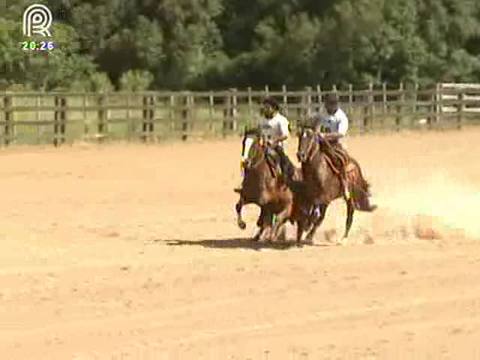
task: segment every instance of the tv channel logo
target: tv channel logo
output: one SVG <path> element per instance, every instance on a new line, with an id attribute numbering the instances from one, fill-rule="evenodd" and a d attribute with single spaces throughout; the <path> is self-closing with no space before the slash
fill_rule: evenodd
<path id="1" fill-rule="evenodd" d="M 42 4 L 33 4 L 28 7 L 23 14 L 23 34 L 28 37 L 35 35 L 33 34 L 40 35 L 46 37 L 52 37 L 50 30 L 52 24 L 53 18 L 52 13 L 48 7 Z"/>

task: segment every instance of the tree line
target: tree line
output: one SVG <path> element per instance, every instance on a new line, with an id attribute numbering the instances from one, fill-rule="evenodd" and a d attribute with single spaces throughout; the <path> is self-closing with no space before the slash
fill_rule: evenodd
<path id="1" fill-rule="evenodd" d="M 214 89 L 234 87 L 278 87 L 284 84 L 293 88 L 316 84 L 331 85 L 378 83 L 418 83 L 424 85 L 440 82 L 480 82 L 480 1 L 476 0 L 53 0 L 37 1 L 46 5 L 52 10 L 54 18 L 51 40 L 57 47 L 49 53 L 22 50 L 21 43 L 25 38 L 22 33 L 22 13 L 32 1 L 22 0 L 8 1 L 0 16 L 0 89 L 95 91 L 162 89 Z"/>

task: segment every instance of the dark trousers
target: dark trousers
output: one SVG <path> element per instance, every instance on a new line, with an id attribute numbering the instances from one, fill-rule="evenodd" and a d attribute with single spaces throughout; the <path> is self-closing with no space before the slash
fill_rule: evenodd
<path id="1" fill-rule="evenodd" d="M 285 153 L 283 148 L 279 145 L 275 147 L 275 150 L 279 156 L 280 160 L 280 165 L 282 172 L 287 178 L 287 180 L 291 180 L 293 178 L 295 171 L 294 165 L 293 164 Z"/>

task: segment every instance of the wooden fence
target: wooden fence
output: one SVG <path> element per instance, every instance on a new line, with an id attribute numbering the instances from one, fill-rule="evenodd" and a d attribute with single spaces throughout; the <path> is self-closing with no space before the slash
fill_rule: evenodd
<path id="1" fill-rule="evenodd" d="M 282 105 L 282 111 L 290 120 L 293 127 L 321 109 L 324 96 L 330 93 L 336 93 L 351 122 L 351 132 L 358 133 L 423 128 L 431 129 L 460 128 L 466 124 L 475 123 L 480 117 L 480 87 L 442 84 L 426 89 L 420 89 L 416 86 L 405 87 L 401 84 L 394 89 L 385 84 L 378 86 L 371 85 L 365 89 L 359 90 L 352 87 L 325 89 L 308 87 L 300 91 L 290 91 L 284 85 L 280 91 L 267 88 L 260 91 L 248 88 L 245 92 L 234 89 L 214 92 L 158 92 L 98 94 L 86 93 L 0 93 L 0 143 L 4 145 L 17 144 L 39 144 L 52 143 L 56 146 L 80 140 L 87 141 L 123 140 L 157 141 L 170 138 L 183 139 L 216 136 L 226 136 L 240 133 L 244 127 L 256 125 L 260 119 L 261 99 L 268 95 L 276 97 Z"/>

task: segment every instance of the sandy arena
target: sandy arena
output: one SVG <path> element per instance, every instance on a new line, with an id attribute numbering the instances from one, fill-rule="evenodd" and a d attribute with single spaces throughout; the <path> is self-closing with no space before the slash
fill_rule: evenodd
<path id="1" fill-rule="evenodd" d="M 0 359 L 222 359 L 480 359 L 480 128 L 461 131 L 351 137 L 348 142 L 349 150 L 361 162 L 380 209 L 374 215 L 357 213 L 348 245 L 333 246 L 336 237 L 344 231 L 345 207 L 341 200 L 331 208 L 313 246 L 304 247 L 255 245 L 250 242 L 258 209 L 251 205 L 244 210 L 250 226 L 243 233 L 236 225 L 233 206 L 238 197 L 231 191 L 239 182 L 239 139 L 199 143 L 151 145 L 78 145 L 60 148 L 19 148 L 0 151 L 0 181 L 2 189 L 0 235 Z M 291 143 L 288 151 L 293 156 L 296 144 Z M 288 229 L 293 241 L 293 228 Z"/>

